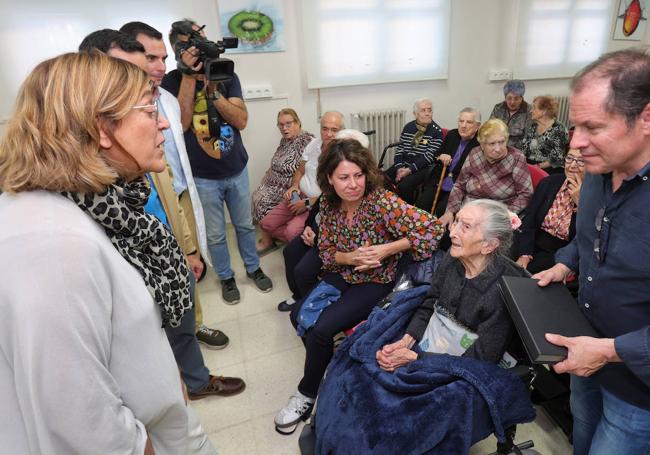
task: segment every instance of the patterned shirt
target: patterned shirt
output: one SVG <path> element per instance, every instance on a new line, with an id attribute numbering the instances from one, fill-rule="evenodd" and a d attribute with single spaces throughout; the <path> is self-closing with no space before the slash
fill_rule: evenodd
<path id="1" fill-rule="evenodd" d="M 288 190 L 291 185 L 293 175 L 298 167 L 300 163 L 301 158 L 306 146 L 310 143 L 314 136 L 310 133 L 302 131 L 299 135 L 291 139 L 282 138 L 278 147 L 271 160 L 271 165 L 269 169 L 263 177 L 259 187 L 253 192 L 252 199 L 252 213 L 254 222 L 258 222 L 282 201 L 284 193 Z"/>
<path id="2" fill-rule="evenodd" d="M 451 191 L 447 206 L 447 210 L 453 213 L 457 213 L 464 202 L 483 198 L 496 200 L 505 203 L 512 212 L 518 213 L 525 209 L 533 193 L 532 182 L 524 155 L 518 150 L 509 146 L 507 155 L 499 161 L 492 163 L 488 162 L 480 146 L 471 150 Z"/>
<path id="3" fill-rule="evenodd" d="M 347 221 L 347 212 L 334 206 L 323 197 L 320 201 L 320 210 L 321 218 L 319 228 L 318 246 L 323 265 L 323 270 L 340 273 L 347 283 L 354 284 L 371 282 L 380 283 L 387 283 L 395 280 L 397 264 L 402 253 L 385 258 L 381 266 L 364 271 L 355 271 L 353 266 L 337 264 L 335 258 L 337 252 L 352 252 L 362 246 L 383 244 L 404 238 L 409 240 L 414 260 L 421 260 L 429 258 L 437 247 L 444 230 L 435 217 L 405 202 L 393 193 L 383 189 L 376 189 L 362 199 L 350 225 Z"/>
<path id="4" fill-rule="evenodd" d="M 558 191 L 554 200 L 541 225 L 541 229 L 553 236 L 566 241 L 570 240 L 569 237 L 569 230 L 573 213 L 577 212 L 577 206 L 571 197 L 570 190 L 566 179 Z"/>
<path id="5" fill-rule="evenodd" d="M 540 163 L 546 161 L 551 162 L 551 167 L 560 168 L 564 168 L 564 160 L 569 142 L 569 137 L 567 129 L 562 123 L 555 121 L 552 126 L 540 135 L 537 134 L 536 125 L 530 125 L 522 141 L 521 150 L 526 156 L 527 160 L 532 163 Z"/>

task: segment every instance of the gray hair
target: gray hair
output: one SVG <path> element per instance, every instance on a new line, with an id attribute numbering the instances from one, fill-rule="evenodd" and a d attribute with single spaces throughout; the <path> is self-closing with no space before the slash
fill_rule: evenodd
<path id="1" fill-rule="evenodd" d="M 523 81 L 519 80 L 514 80 L 509 80 L 504 84 L 503 91 L 505 97 L 509 93 L 514 93 L 515 95 L 522 96 L 522 98 L 525 93 L 525 85 Z"/>
<path id="2" fill-rule="evenodd" d="M 335 139 L 351 139 L 355 140 L 361 144 L 364 148 L 368 149 L 370 143 L 368 138 L 365 134 L 358 130 L 354 129 L 342 129 L 335 135 Z"/>
<path id="3" fill-rule="evenodd" d="M 432 107 L 432 111 L 433 109 L 433 104 L 431 100 L 425 97 L 426 98 L 421 98 L 415 101 L 413 105 L 413 113 L 417 113 L 419 110 L 419 105 L 425 102 L 428 102 Z"/>
<path id="4" fill-rule="evenodd" d="M 321 116 L 319 120 L 319 123 L 323 121 L 321 120 L 327 116 L 334 116 L 339 118 L 340 124 L 340 128 L 343 129 L 345 128 L 344 117 L 344 116 L 341 112 L 337 111 L 325 111 Z"/>
<path id="5" fill-rule="evenodd" d="M 471 107 L 464 107 L 459 113 L 459 114 L 466 113 L 470 113 L 474 115 L 474 120 L 478 122 L 481 122 L 481 114 L 479 110 L 475 108 Z"/>
<path id="6" fill-rule="evenodd" d="M 509 257 L 513 239 L 513 230 L 509 211 L 506 205 L 501 202 L 488 199 L 478 199 L 466 203 L 462 207 L 478 207 L 484 210 L 486 215 L 481 225 L 483 233 L 484 240 L 489 241 L 496 239 L 499 243 L 498 247 L 494 250 L 493 254 L 500 254 L 504 256 Z"/>

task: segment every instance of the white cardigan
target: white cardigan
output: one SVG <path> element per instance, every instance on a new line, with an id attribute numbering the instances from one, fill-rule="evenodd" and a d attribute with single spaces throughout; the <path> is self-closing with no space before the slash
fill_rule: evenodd
<path id="1" fill-rule="evenodd" d="M 138 272 L 115 249 L 101 227 L 64 196 L 44 191 L 0 195 L 0 351 L 0 452 L 10 454 L 142 454 L 148 434 L 158 455 L 186 453 L 187 448 L 187 417 L 178 370 L 161 322 L 160 313 Z"/>
<path id="2" fill-rule="evenodd" d="M 188 188 L 187 189 L 191 200 L 197 228 L 198 247 L 204 260 L 207 264 L 212 265 L 211 258 L 207 245 L 207 240 L 205 223 L 203 210 L 199 196 L 195 185 L 187 152 L 184 140 L 184 133 L 181 122 L 180 106 L 177 99 L 170 93 L 161 87 L 158 87 L 160 95 L 159 99 L 163 106 L 179 155 L 180 161 Z"/>

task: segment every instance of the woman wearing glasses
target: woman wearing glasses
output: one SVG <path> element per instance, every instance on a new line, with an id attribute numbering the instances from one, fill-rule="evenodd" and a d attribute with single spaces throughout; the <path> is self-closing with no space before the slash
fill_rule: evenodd
<path id="1" fill-rule="evenodd" d="M 0 145 L 0 203 L 0 275 L 0 313 L 0 387 L 6 424 L 0 426 L 0 439 L 6 453 L 185 453 L 187 446 L 187 414 L 177 367 L 163 327 L 176 327 L 190 306 L 188 271 L 184 257 L 173 235 L 158 219 L 142 210 L 151 190 L 143 174 L 164 171 L 162 130 L 170 125 L 157 112 L 147 75 L 133 64 L 98 53 L 65 54 L 39 64 L 26 79 L 17 98 L 16 107 Z"/>
<path id="2" fill-rule="evenodd" d="M 580 150 L 576 149 L 570 149 L 564 160 L 564 174 L 551 174 L 540 182 L 528 207 L 522 223 L 521 232 L 515 239 L 515 245 L 518 257 L 517 263 L 533 274 L 549 268 L 555 265 L 554 255 L 556 251 L 568 244 L 575 235 L 575 225 L 581 187 L 584 175 L 584 163 Z"/>
<path id="3" fill-rule="evenodd" d="M 288 243 L 302 232 L 307 215 L 307 211 L 295 202 L 300 199 L 300 194 L 286 194 L 292 184 L 292 178 L 298 167 L 305 148 L 314 137 L 311 133 L 302 131 L 300 119 L 294 109 L 286 108 L 278 112 L 277 125 L 282 137 L 279 145 L 271 160 L 271 165 L 263 177 L 260 186 L 252 193 L 252 207 L 253 221 L 260 224 L 261 237 L 258 242 L 257 249 L 259 254 L 264 254 L 275 248 L 274 239 L 278 239 Z"/>

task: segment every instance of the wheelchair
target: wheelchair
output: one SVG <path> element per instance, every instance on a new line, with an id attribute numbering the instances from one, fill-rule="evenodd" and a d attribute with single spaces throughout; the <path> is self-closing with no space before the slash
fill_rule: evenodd
<path id="1" fill-rule="evenodd" d="M 523 382 L 530 393 L 537 377 L 537 370 L 527 356 L 523 343 L 515 331 L 506 351 L 517 360 L 517 364 L 509 370 Z M 417 264 L 407 257 L 398 267 L 400 278 L 406 276 L 411 281 L 413 286 L 431 282 L 431 273 L 434 273 L 441 259 L 441 255 L 434 255 L 431 259 Z M 489 455 L 505 455 L 509 454 L 522 455 L 540 455 L 534 448 L 534 442 L 530 440 L 519 443 L 515 443 L 516 431 L 516 424 L 505 429 L 505 442 L 497 442 L 497 450 Z M 311 418 L 305 424 L 299 436 L 299 447 L 301 455 L 311 455 L 315 453 L 316 441 L 317 410 L 318 402 L 315 403 Z M 398 279 L 396 289 L 377 305 L 382 308 L 386 308 L 391 303 L 391 297 L 400 291 L 399 287 L 402 280 Z"/>

